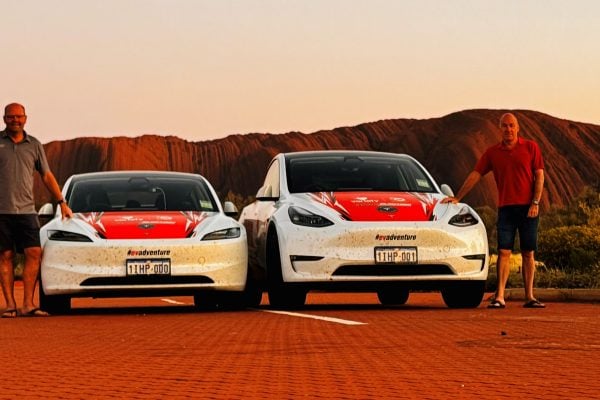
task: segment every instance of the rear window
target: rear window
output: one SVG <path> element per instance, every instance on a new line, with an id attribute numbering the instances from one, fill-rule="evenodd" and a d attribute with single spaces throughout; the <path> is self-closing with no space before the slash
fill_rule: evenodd
<path id="1" fill-rule="evenodd" d="M 175 211 L 217 211 L 218 209 L 205 183 L 199 179 L 164 177 L 101 177 L 103 178 L 84 179 L 74 182 L 68 198 L 68 203 L 73 212 L 128 211 L 158 211 L 162 210 Z"/>
<path id="2" fill-rule="evenodd" d="M 288 187 L 291 193 L 330 191 L 375 191 L 398 192 L 435 192 L 434 186 L 428 176 L 418 164 L 408 158 L 333 155 L 325 157 L 301 157 L 288 159 L 287 172 Z"/>

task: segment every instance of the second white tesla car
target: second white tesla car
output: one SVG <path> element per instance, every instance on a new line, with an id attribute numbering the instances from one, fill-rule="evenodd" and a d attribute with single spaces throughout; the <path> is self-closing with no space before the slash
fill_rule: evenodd
<path id="1" fill-rule="evenodd" d="M 388 153 L 352 151 L 314 151 L 279 154 L 270 163 L 263 185 L 258 191 L 256 201 L 243 209 L 239 220 L 247 229 L 251 284 L 256 290 L 267 289 L 270 304 L 277 307 L 296 307 L 304 304 L 307 292 L 314 289 L 340 291 L 355 290 L 376 292 L 382 304 L 404 304 L 408 299 L 410 290 L 440 290 L 448 307 L 476 307 L 482 300 L 489 262 L 487 235 L 483 222 L 473 209 L 465 204 L 447 204 L 440 201 L 452 192 L 445 184 L 440 188 L 422 165 L 410 156 Z"/>

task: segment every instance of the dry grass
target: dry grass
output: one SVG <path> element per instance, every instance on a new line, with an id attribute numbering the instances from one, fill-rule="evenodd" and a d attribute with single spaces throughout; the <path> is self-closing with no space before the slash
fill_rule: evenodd
<path id="1" fill-rule="evenodd" d="M 584 272 L 573 270 L 565 270 L 546 267 L 543 262 L 536 262 L 535 286 L 539 288 L 560 288 L 573 289 L 578 288 L 595 289 L 600 288 L 600 264 L 597 265 L 588 272 Z M 513 254 L 510 261 L 511 271 L 507 285 L 508 288 L 523 288 L 523 283 L 521 272 L 521 267 L 522 259 L 520 254 Z M 497 255 L 491 255 L 490 260 L 490 271 L 486 286 L 489 291 L 495 291 L 497 284 L 496 265 L 497 259 Z"/>

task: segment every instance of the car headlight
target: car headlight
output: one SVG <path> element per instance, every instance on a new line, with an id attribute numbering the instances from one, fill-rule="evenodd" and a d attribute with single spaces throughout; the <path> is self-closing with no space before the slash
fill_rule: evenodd
<path id="1" fill-rule="evenodd" d="M 460 227 L 465 227 L 475 225 L 479 222 L 478 218 L 474 215 L 467 209 L 462 209 L 459 213 L 450 218 L 448 224 Z"/>
<path id="2" fill-rule="evenodd" d="M 241 229 L 237 227 L 233 228 L 224 229 L 212 232 L 207 234 L 203 236 L 201 240 L 212 240 L 231 239 L 240 237 L 241 233 Z"/>
<path id="3" fill-rule="evenodd" d="M 48 236 L 49 240 L 59 241 L 78 242 L 92 242 L 91 238 L 85 235 L 67 231 L 57 230 L 48 230 Z"/>
<path id="4" fill-rule="evenodd" d="M 323 227 L 333 225 L 333 222 L 332 222 L 326 218 L 299 207 L 289 207 L 288 212 L 291 222 L 297 225 L 313 227 Z"/>

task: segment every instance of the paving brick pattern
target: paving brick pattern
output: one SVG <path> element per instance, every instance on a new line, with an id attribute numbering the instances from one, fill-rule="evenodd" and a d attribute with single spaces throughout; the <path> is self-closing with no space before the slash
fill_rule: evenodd
<path id="1" fill-rule="evenodd" d="M 353 326 L 260 311 L 266 309 L 222 312 L 195 312 L 188 306 L 168 305 L 158 299 L 74 300 L 74 315 L 45 318 L 0 319 L 0 372 L 0 399 L 54 398 L 59 399 L 159 399 L 465 399 L 596 399 L 600 397 L 600 304 L 550 303 L 545 310 L 522 309 L 520 302 L 510 302 L 505 310 L 472 309 L 451 311 L 444 306 L 439 294 L 412 294 L 407 306 L 383 308 L 372 294 L 309 294 L 309 306 L 299 312 L 367 323 Z"/>

